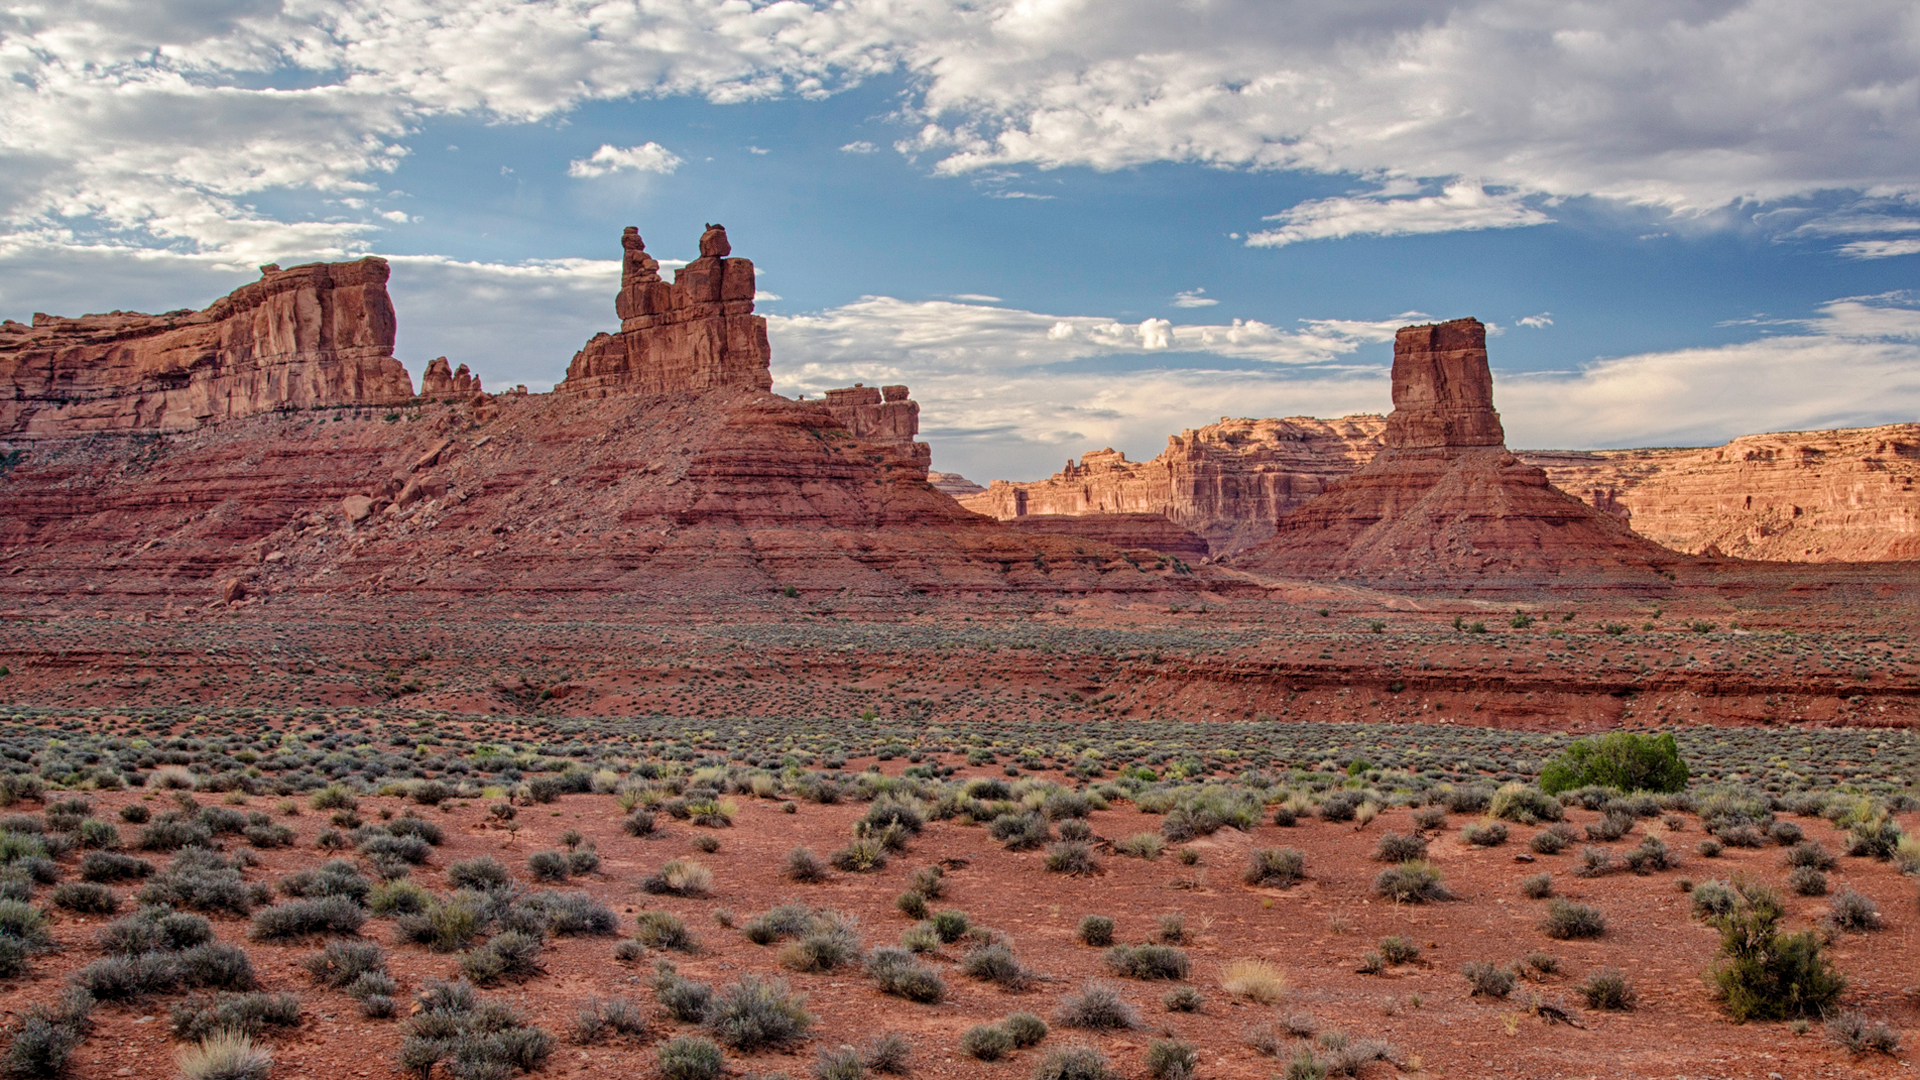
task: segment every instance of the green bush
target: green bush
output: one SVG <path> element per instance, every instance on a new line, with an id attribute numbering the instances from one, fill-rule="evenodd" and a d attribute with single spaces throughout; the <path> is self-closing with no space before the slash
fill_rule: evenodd
<path id="1" fill-rule="evenodd" d="M 1113 942 L 1114 922 L 1111 917 L 1100 915 L 1086 915 L 1079 923 L 1077 934 L 1082 943 L 1097 947 L 1105 947 Z"/>
<path id="2" fill-rule="evenodd" d="M 980 1061 L 996 1061 L 1015 1049 L 1013 1036 L 1000 1024 L 985 1024 L 973 1027 L 964 1033 L 961 1040 L 961 1049 L 970 1056 Z"/>
<path id="3" fill-rule="evenodd" d="M 710 1030 L 720 1042 L 742 1052 L 751 1053 L 764 1047 L 783 1047 L 803 1040 L 815 1019 L 804 1007 L 805 998 L 791 995 L 784 981 L 763 979 L 749 975 L 721 991 L 708 1011 L 705 1021 Z"/>
<path id="4" fill-rule="evenodd" d="M 1690 774 L 1671 732 L 1649 737 L 1630 732 L 1611 732 L 1595 740 L 1577 739 L 1543 768 L 1539 788 L 1549 796 L 1591 785 L 1609 786 L 1624 791 L 1678 792 L 1686 787 Z"/>
<path id="5" fill-rule="evenodd" d="M 1710 973 L 1718 996 L 1730 1017 L 1737 1022 L 1823 1016 L 1833 1011 L 1846 982 L 1832 967 L 1819 936 L 1812 930 L 1782 935 L 1778 926 L 1786 911 L 1777 893 L 1768 887 L 1742 883 L 1738 888 L 1738 900 L 1730 910 L 1712 919 L 1721 932 L 1721 957 Z"/>

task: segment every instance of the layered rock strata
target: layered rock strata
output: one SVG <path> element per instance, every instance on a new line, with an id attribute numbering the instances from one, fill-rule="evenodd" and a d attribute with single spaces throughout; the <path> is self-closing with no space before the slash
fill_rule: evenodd
<path id="1" fill-rule="evenodd" d="M 1075 515 L 1030 515 L 1009 520 L 1005 524 L 1020 531 L 1047 535 L 1084 537 L 1130 551 L 1147 551 L 1196 563 L 1209 557 L 1210 549 L 1206 539 L 1158 514 L 1137 513 L 1097 514 Z"/>
<path id="2" fill-rule="evenodd" d="M 120 311 L 72 318 L 35 314 L 30 326 L 10 320 L 0 324 L 0 439 L 33 440 L 101 433 L 175 431 L 271 411 L 319 406 L 388 404 L 412 397 L 412 380 L 392 355 L 397 321 L 386 288 L 390 268 L 383 259 L 367 258 L 355 262 L 262 268 L 262 277 L 199 311 L 182 310 L 156 315 Z"/>
<path id="3" fill-rule="evenodd" d="M 1622 519 L 1637 532 L 1661 544 L 1687 552 L 1784 561 L 1880 561 L 1920 559 L 1920 423 L 1868 428 L 1748 435 L 1711 448 L 1522 452 L 1521 459 L 1544 468 L 1553 484 Z"/>
<path id="4" fill-rule="evenodd" d="M 729 257 L 731 249 L 724 226 L 709 224 L 699 242 L 700 257 L 677 271 L 671 285 L 660 279 L 657 261 L 647 254 L 637 228 L 628 226 L 623 236 L 624 259 L 621 287 L 615 305 L 622 325 L 619 333 L 596 335 L 574 358 L 556 392 L 565 396 L 600 397 L 621 394 L 661 394 L 699 392 L 727 388 L 771 390 L 770 351 L 764 318 L 754 315 L 755 277 L 751 260 Z"/>
<path id="5" fill-rule="evenodd" d="M 1543 470 L 1520 461 L 1503 446 L 1503 430 L 1493 406 L 1483 324 L 1472 318 L 1401 329 L 1396 336 L 1392 383 L 1395 409 L 1386 420 L 1384 448 L 1364 467 L 1278 521 L 1275 537 L 1229 560 L 1236 567 L 1316 577 L 1350 577 L 1407 589 L 1470 588 L 1492 583 L 1522 587 L 1596 578 L 1649 585 L 1683 557 L 1634 534 L 1623 522 L 1551 487 Z"/>
<path id="6" fill-rule="evenodd" d="M 1385 419 L 1376 415 L 1357 415 L 1331 420 L 1302 417 L 1278 419 L 1221 419 L 1218 423 L 1172 435 L 1164 452 L 1147 462 L 1129 462 L 1123 452 L 1110 449 L 1088 453 L 1047 480 L 1025 483 L 993 481 L 985 492 L 961 499 L 968 508 L 1009 522 L 1027 516 L 1156 513 L 1205 538 L 1213 555 L 1220 556 L 1249 547 L 1272 535 L 1275 520 L 1323 491 L 1329 483 L 1358 469 L 1379 450 Z"/>
<path id="7" fill-rule="evenodd" d="M 904 385 L 892 385 L 875 388 L 856 383 L 854 387 L 826 391 L 824 400 L 828 411 L 859 438 L 871 442 L 886 445 L 926 466 L 932 461 L 929 444 L 915 441 L 919 426 L 919 404 L 909 399 L 909 388 Z"/>
<path id="8" fill-rule="evenodd" d="M 960 474 L 929 470 L 928 480 L 939 490 L 957 500 L 984 493 L 987 489 Z"/>

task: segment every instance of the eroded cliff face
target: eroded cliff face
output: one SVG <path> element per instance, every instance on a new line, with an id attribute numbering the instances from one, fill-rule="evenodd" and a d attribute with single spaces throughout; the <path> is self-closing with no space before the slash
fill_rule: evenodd
<path id="1" fill-rule="evenodd" d="M 710 224 L 700 239 L 700 258 L 678 270 L 671 285 L 659 278 L 658 263 L 647 254 L 637 228 L 628 227 L 623 236 L 624 257 L 622 285 L 615 304 L 622 325 L 619 333 L 597 335 L 575 356 L 556 392 L 564 396 L 599 397 L 621 394 L 671 394 L 731 388 L 771 390 L 770 351 L 764 318 L 754 315 L 755 277 L 751 260 L 728 257 L 732 251 L 724 227 Z"/>
<path id="2" fill-rule="evenodd" d="M 384 260 L 369 257 L 356 262 L 263 268 L 262 277 L 200 311 L 177 311 L 159 315 L 123 312 L 68 318 L 35 314 L 31 327 L 11 320 L 0 324 L 0 439 L 37 440 L 96 433 L 182 431 L 213 422 L 280 410 L 331 405 L 378 405 L 412 397 L 411 378 L 392 355 L 397 322 L 386 288 L 390 268 Z"/>
<path id="3" fill-rule="evenodd" d="M 1368 464 L 1277 522 L 1275 537 L 1229 560 L 1237 568 L 1314 577 L 1353 578 L 1404 589 L 1528 588 L 1585 581 L 1657 588 L 1667 583 L 1661 571 L 1686 559 L 1635 534 L 1622 522 L 1550 486 L 1543 470 L 1520 461 L 1504 447 L 1499 415 L 1494 411 L 1483 324 L 1471 318 L 1401 329 L 1396 336 L 1392 383 L 1395 408 L 1385 424 L 1385 446 Z"/>
<path id="4" fill-rule="evenodd" d="M 870 442 L 885 445 L 920 464 L 923 469 L 932 462 L 929 444 L 915 441 L 919 426 L 919 404 L 910 400 L 908 386 L 892 385 L 875 388 L 856 383 L 854 387 L 828 390 L 824 398 L 828 411 L 857 437 Z"/>
<path id="5" fill-rule="evenodd" d="M 1249 547 L 1272 535 L 1275 520 L 1320 493 L 1328 484 L 1362 466 L 1379 449 L 1386 419 L 1376 415 L 1357 415 L 1331 420 L 1302 417 L 1278 419 L 1222 419 L 1217 423 L 1171 436 L 1164 452 L 1147 462 L 1133 462 L 1111 448 L 1086 454 L 1049 479 L 1025 483 L 993 481 L 986 492 L 961 499 L 964 506 L 1005 521 L 1038 515 L 1159 514 L 1204 538 L 1215 557 Z"/>
<path id="6" fill-rule="evenodd" d="M 1898 424 L 1871 428 L 1749 435 L 1719 447 L 1578 452 L 1522 452 L 1521 459 L 1543 467 L 1555 485 L 1626 522 L 1638 533 L 1676 550 L 1753 559 L 1795 561 L 1920 560 L 1920 424 Z"/>

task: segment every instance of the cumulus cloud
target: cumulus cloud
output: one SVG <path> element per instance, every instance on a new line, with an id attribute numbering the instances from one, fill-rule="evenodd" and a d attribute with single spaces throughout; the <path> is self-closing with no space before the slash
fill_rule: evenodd
<path id="1" fill-rule="evenodd" d="M 1542 312 L 1536 315 L 1522 317 L 1516 320 L 1516 324 L 1523 327 L 1534 329 L 1543 329 L 1553 325 L 1553 320 L 1550 312 Z"/>
<path id="2" fill-rule="evenodd" d="M 1910 196 L 1920 187 L 1919 22 L 1902 0 L 1716 0 L 1712 3 L 1539 4 L 1533 0 L 1289 5 L 1281 19 L 1267 0 L 1170 5 L 1160 0 L 988 0 L 966 5 L 894 0 L 751 4 L 728 0 L 143 0 L 12 4 L 0 18 L 0 216 L 16 230 L 39 229 L 51 238 L 93 227 L 156 245 L 183 244 L 249 259 L 297 244 L 277 230 L 293 225 L 310 254 L 356 251 L 372 221 L 315 210 L 293 223 L 250 208 L 247 195 L 281 189 L 329 195 L 358 192 L 406 153 L 409 135 L 432 116 L 469 115 L 511 124 L 549 119 L 589 101 L 690 94 L 721 103 L 779 96 L 820 97 L 883 74 L 908 78 L 899 116 L 918 127 L 901 145 L 952 174 L 1023 166 L 1117 168 L 1158 161 L 1415 178 L 1471 177 L 1523 197 L 1597 196 L 1687 213 L 1833 190 Z M 1297 206 L 1270 236 L 1289 242 L 1381 222 L 1403 229 L 1526 223 L 1538 206 L 1452 206 L 1367 198 Z M 1848 253 L 1869 258 L 1896 249 L 1867 244 Z"/>
<path id="3" fill-rule="evenodd" d="M 1553 219 L 1529 205 L 1517 194 L 1490 194 L 1479 183 L 1459 182 L 1447 185 L 1440 195 L 1408 198 L 1367 195 L 1307 201 L 1266 219 L 1283 223 L 1279 228 L 1252 233 L 1244 242 L 1251 247 L 1277 247 L 1302 241 L 1342 238 L 1357 235 L 1392 236 L 1521 227 L 1550 223 Z"/>
<path id="4" fill-rule="evenodd" d="M 624 171 L 660 174 L 670 174 L 683 164 L 683 159 L 656 142 L 650 141 L 637 146 L 620 148 L 604 143 L 589 157 L 570 161 L 567 175 L 577 178 L 596 178 Z"/>
<path id="5" fill-rule="evenodd" d="M 1176 293 L 1172 301 L 1173 306 L 1179 308 L 1197 308 L 1217 305 L 1219 300 L 1203 296 L 1206 290 L 1202 287 Z"/>

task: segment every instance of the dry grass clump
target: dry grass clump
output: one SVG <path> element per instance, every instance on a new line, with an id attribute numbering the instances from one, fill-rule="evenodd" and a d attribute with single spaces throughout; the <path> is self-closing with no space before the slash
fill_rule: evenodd
<path id="1" fill-rule="evenodd" d="M 1228 962 L 1221 970 L 1220 985 L 1225 992 L 1265 1005 L 1278 1004 L 1285 996 L 1288 982 L 1279 966 L 1264 960 L 1243 958 Z"/>

